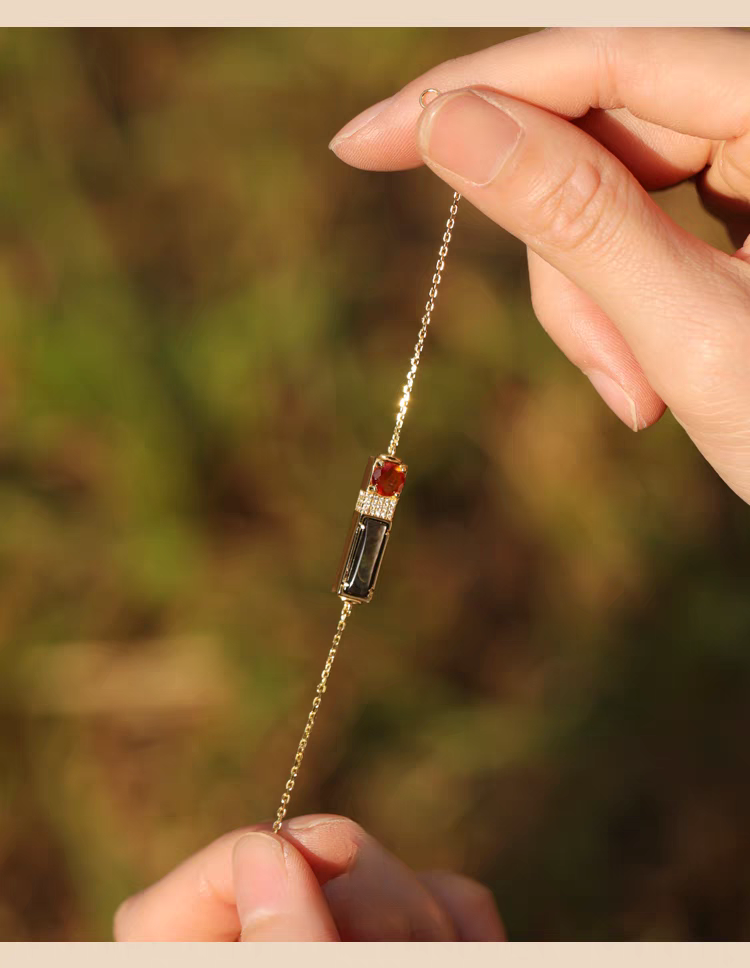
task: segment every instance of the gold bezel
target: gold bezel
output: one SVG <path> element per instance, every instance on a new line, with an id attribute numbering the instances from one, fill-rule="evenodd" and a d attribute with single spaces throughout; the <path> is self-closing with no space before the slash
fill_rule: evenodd
<path id="1" fill-rule="evenodd" d="M 332 590 L 343 601 L 354 603 L 363 603 L 371 601 L 378 579 L 382 562 L 390 536 L 392 519 L 383 518 L 376 514 L 360 512 L 355 509 L 353 513 L 343 551 Z M 347 579 L 357 533 L 365 518 L 372 518 L 386 525 L 385 537 L 379 561 L 368 596 L 364 598 L 347 595 L 343 585 Z M 404 474 L 408 473 L 408 467 L 398 456 L 390 454 L 379 454 L 368 459 L 359 491 L 368 494 L 376 493 L 376 486 L 371 484 L 372 472 L 377 465 L 389 460 L 398 463 L 404 470 Z M 396 504 L 400 495 L 395 495 Z"/>

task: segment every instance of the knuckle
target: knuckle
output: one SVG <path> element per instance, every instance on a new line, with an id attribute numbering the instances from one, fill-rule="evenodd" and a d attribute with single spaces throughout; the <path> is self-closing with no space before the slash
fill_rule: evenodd
<path id="1" fill-rule="evenodd" d="M 622 181 L 589 160 L 584 158 L 554 177 L 548 177 L 531 191 L 532 216 L 540 243 L 562 251 L 574 251 L 593 244 L 600 250 L 608 246 L 614 238 L 625 214 L 626 195 L 617 187 Z"/>
<path id="2" fill-rule="evenodd" d="M 747 396 L 747 361 L 750 356 L 750 313 L 750 279 L 740 271 L 738 261 L 705 245 L 695 250 L 683 250 L 681 272 L 668 283 L 664 279 L 659 303 L 655 304 L 654 325 L 651 329 L 652 352 L 661 365 L 661 397 L 681 419 L 697 420 L 702 427 L 716 426 L 741 413 Z M 666 320 L 666 325 L 659 325 L 659 319 Z"/>
<path id="3" fill-rule="evenodd" d="M 554 33 L 560 36 L 576 39 L 582 38 L 591 45 L 597 45 L 607 43 L 613 44 L 622 35 L 624 28 L 596 26 L 566 26 L 564 27 L 557 27 L 547 28 L 545 32 Z"/>
<path id="4" fill-rule="evenodd" d="M 563 40 L 568 39 L 578 46 L 582 46 L 591 65 L 591 77 L 594 85 L 592 106 L 603 108 L 618 106 L 618 78 L 624 51 L 631 39 L 631 35 L 626 28 L 616 27 L 569 27 L 560 29 Z"/>
<path id="5" fill-rule="evenodd" d="M 684 319 L 682 328 L 684 338 L 674 343 L 670 356 L 669 381 L 669 402 L 672 408 L 686 414 L 701 415 L 710 422 L 712 418 L 724 419 L 728 412 L 736 410 L 742 395 L 741 389 L 746 383 L 746 361 L 750 353 L 750 336 L 721 324 L 722 315 L 719 319 L 703 320 Z"/>
<path id="6" fill-rule="evenodd" d="M 676 388 L 675 395 L 679 398 L 683 396 L 687 399 L 684 407 L 705 409 L 711 401 L 718 401 L 726 396 L 730 376 L 736 365 L 737 347 L 730 345 L 730 341 L 724 338 L 718 329 L 711 331 L 702 327 L 675 349 L 672 359 L 672 379 Z"/>
<path id="7" fill-rule="evenodd" d="M 593 48 L 595 65 L 594 74 L 596 81 L 596 98 L 597 106 L 603 109 L 616 107 L 620 104 L 618 79 L 620 72 L 620 62 L 622 58 L 623 35 L 622 28 L 603 28 L 593 31 L 591 39 Z"/>

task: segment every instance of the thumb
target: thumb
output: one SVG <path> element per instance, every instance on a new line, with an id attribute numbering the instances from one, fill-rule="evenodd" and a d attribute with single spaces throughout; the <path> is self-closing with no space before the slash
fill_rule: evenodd
<path id="1" fill-rule="evenodd" d="M 235 900 L 241 927 L 241 941 L 338 941 L 339 937 L 331 914 L 315 875 L 300 853 L 288 842 L 274 834 L 263 832 L 250 832 L 237 841 L 233 853 L 233 873 Z"/>

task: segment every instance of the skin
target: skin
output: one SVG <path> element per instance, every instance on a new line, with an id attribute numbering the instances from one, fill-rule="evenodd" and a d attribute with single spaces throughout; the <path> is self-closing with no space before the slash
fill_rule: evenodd
<path id="1" fill-rule="evenodd" d="M 503 929 L 491 893 L 476 881 L 448 872 L 414 873 L 350 819 L 329 815 L 312 815 L 286 821 L 280 835 L 272 835 L 269 825 L 259 825 L 227 834 L 181 864 L 153 886 L 123 902 L 115 917 L 115 939 L 119 941 L 411 941 L 504 940 Z"/>
<path id="2" fill-rule="evenodd" d="M 628 29 L 624 30 L 551 30 L 519 38 L 436 67 L 346 124 L 329 147 L 345 163 L 368 170 L 396 170 L 425 165 L 478 209 L 527 246 L 532 302 L 542 326 L 616 414 L 634 431 L 648 428 L 668 406 L 705 457 L 741 499 L 750 500 L 750 76 L 750 33 L 715 29 Z M 449 872 L 413 873 L 349 819 L 330 816 L 294 818 L 276 837 L 263 825 L 225 835 L 119 908 L 115 921 L 116 940 L 501 940 L 504 932 L 490 893 L 478 883 Z M 723 219 L 737 248 L 731 257 L 678 227 L 646 193 L 693 178 L 705 204 Z M 421 110 L 417 98 L 428 87 L 444 92 Z"/>

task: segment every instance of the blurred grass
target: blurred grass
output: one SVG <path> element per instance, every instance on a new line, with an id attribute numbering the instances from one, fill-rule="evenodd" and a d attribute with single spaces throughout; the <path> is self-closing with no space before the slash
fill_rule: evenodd
<path id="1" fill-rule="evenodd" d="M 325 147 L 340 125 L 432 64 L 508 38 L 509 30 L 16 30 L 0 35 L 0 662 L 0 936 L 9 940 L 106 939 L 117 902 L 223 830 L 272 815 L 335 621 L 331 584 L 363 462 L 385 444 L 450 193 L 424 171 L 382 175 L 348 170 Z M 670 418 L 637 439 L 616 421 L 542 333 L 530 309 L 523 249 L 466 206 L 453 242 L 450 267 L 402 448 L 411 473 L 375 606 L 355 615 L 295 795 L 294 809 L 349 813 L 411 864 L 458 868 L 491 884 L 515 939 L 737 939 L 750 937 L 748 736 L 750 671 L 747 509 L 714 477 Z M 674 217 L 722 247 L 725 238 L 685 186 L 660 197 Z"/>

